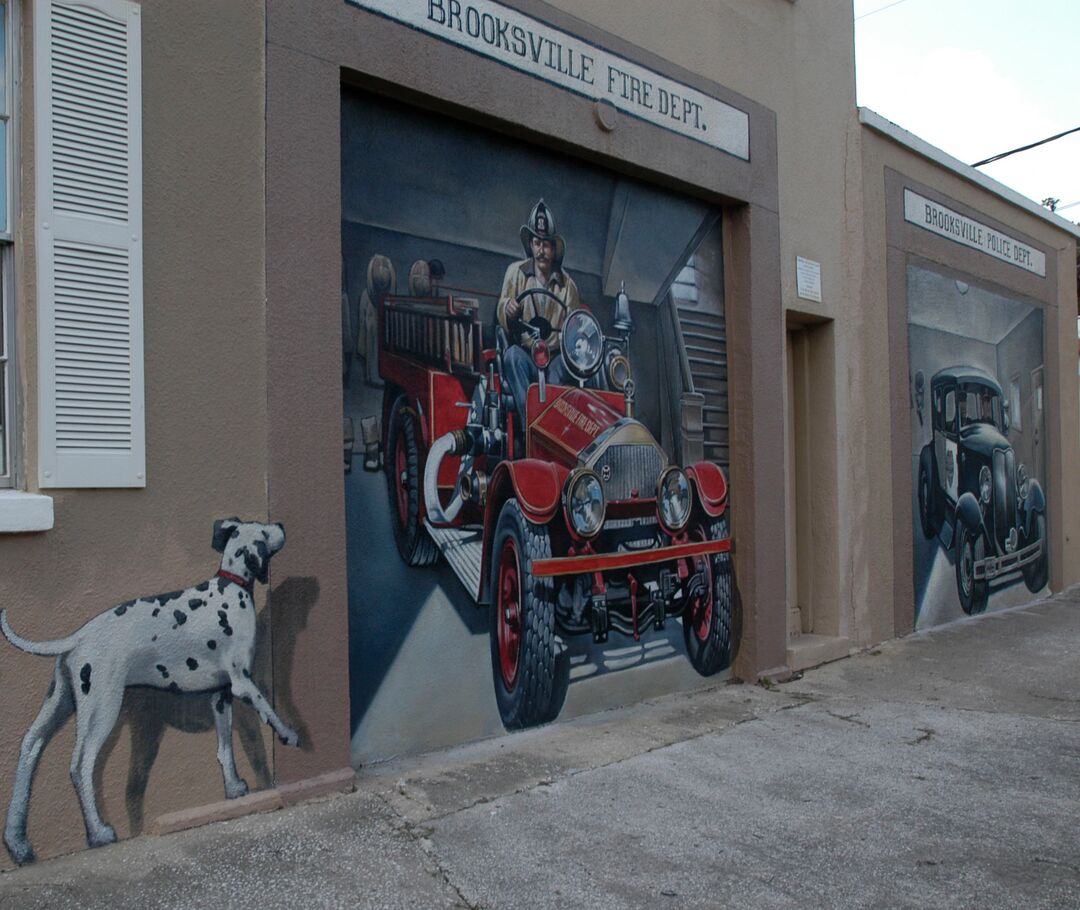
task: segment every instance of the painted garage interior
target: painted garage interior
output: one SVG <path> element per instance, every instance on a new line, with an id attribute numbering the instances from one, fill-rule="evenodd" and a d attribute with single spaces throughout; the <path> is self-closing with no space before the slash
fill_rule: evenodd
<path id="1" fill-rule="evenodd" d="M 0 231 L 0 605 L 3 609 L 0 799 L 8 809 L 3 867 L 362 785 L 364 765 L 721 681 L 773 679 L 957 616 L 1011 605 L 1080 581 L 1080 501 L 1075 272 L 1077 229 L 855 104 L 850 2 L 603 3 L 598 0 L 462 2 L 460 30 L 439 3 L 164 0 L 10 0 L 3 7 L 6 231 Z M 499 43 L 496 18 L 549 43 L 548 64 Z M 934 381 L 951 377 L 964 405 L 934 418 Z M 510 389 L 511 361 L 537 371 L 523 407 Z M 540 388 L 539 369 L 557 356 L 567 373 Z M 607 67 L 593 82 L 583 56 Z"/>

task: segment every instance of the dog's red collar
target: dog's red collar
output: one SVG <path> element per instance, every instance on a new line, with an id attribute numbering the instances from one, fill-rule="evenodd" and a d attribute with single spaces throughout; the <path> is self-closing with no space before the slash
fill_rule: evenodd
<path id="1" fill-rule="evenodd" d="M 235 574 L 219 569 L 216 575 L 240 586 L 250 593 L 252 593 L 254 585 L 254 581 L 249 581 Z"/>

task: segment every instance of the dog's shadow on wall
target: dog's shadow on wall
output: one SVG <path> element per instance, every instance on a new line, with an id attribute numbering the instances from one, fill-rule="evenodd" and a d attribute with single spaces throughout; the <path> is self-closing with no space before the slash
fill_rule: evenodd
<path id="1" fill-rule="evenodd" d="M 143 832 L 145 796 L 150 776 L 166 731 L 171 728 L 186 733 L 207 733 L 215 730 L 211 693 L 174 693 L 150 687 L 129 687 L 125 692 L 120 718 L 103 749 L 95 773 L 95 791 L 101 794 L 103 770 L 125 727 L 129 730 L 131 745 L 125 799 L 131 837 Z M 306 626 L 309 613 L 318 599 L 319 580 L 309 577 L 290 577 L 271 590 L 270 606 L 258 611 L 256 622 L 256 649 L 252 665 L 252 677 L 263 692 L 274 692 L 272 699 L 279 714 L 299 732 L 302 748 L 311 749 L 307 726 L 299 716 L 292 699 L 291 678 L 296 635 Z M 238 701 L 233 704 L 234 743 L 238 742 L 251 767 L 248 783 L 252 792 L 272 786 L 273 776 L 261 719 L 253 709 Z M 205 753 L 206 773 L 220 774 L 215 745 Z M 278 609 L 276 629 L 281 639 L 275 644 L 272 633 L 271 609 Z M 275 653 L 278 661 L 278 674 L 275 680 L 273 670 Z"/>

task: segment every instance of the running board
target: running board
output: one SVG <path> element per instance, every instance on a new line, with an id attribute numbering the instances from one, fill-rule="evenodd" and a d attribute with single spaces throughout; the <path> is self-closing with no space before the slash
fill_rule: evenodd
<path id="1" fill-rule="evenodd" d="M 460 528 L 454 527 L 433 527 L 431 523 L 425 520 L 425 526 L 430 536 L 474 601 L 480 601 L 483 548 L 483 528 L 478 526 Z"/>

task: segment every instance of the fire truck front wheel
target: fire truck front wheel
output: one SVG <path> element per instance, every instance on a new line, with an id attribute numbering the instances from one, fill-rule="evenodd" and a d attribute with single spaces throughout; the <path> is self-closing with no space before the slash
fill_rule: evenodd
<path id="1" fill-rule="evenodd" d="M 422 524 L 422 469 L 417 427 L 408 408 L 407 398 L 400 394 L 392 404 L 389 415 L 387 441 L 386 466 L 390 511 L 396 546 L 403 561 L 410 566 L 431 566 L 438 560 L 439 552 Z"/>
<path id="2" fill-rule="evenodd" d="M 729 666 L 731 661 L 732 579 L 730 552 L 696 558 L 693 570 L 701 575 L 704 583 L 686 606 L 682 619 L 684 637 L 688 657 L 695 670 L 703 676 L 709 676 Z M 692 531 L 691 538 L 717 540 L 726 539 L 729 535 L 727 515 L 723 515 L 718 519 L 700 525 Z"/>
<path id="3" fill-rule="evenodd" d="M 501 509 L 493 541 L 491 568 L 490 646 L 495 693 L 502 722 L 508 730 L 533 726 L 553 720 L 561 706 L 556 677 L 558 659 L 555 632 L 554 587 L 551 577 L 534 577 L 532 570 L 534 561 L 552 556 L 547 527 L 534 524 L 525 517 L 515 499 L 509 499 Z"/>

